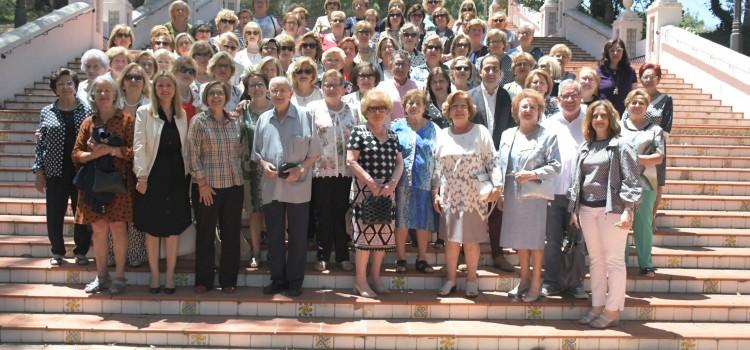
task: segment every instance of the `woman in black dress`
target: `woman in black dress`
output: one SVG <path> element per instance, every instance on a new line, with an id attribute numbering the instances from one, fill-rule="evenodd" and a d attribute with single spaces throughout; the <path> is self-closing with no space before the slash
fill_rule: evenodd
<path id="1" fill-rule="evenodd" d="M 138 179 L 134 204 L 134 222 L 137 229 L 146 232 L 146 245 L 151 275 L 149 292 L 160 293 L 158 260 L 160 238 L 165 238 L 167 265 L 164 293 L 174 294 L 174 273 L 177 255 L 178 237 L 192 222 L 188 194 L 189 186 L 186 169 L 187 159 L 186 139 L 188 128 L 187 119 L 178 94 L 176 94 L 177 84 L 176 78 L 170 73 L 161 71 L 152 82 L 151 103 L 138 109 L 135 125 L 134 146 L 134 172 Z"/>

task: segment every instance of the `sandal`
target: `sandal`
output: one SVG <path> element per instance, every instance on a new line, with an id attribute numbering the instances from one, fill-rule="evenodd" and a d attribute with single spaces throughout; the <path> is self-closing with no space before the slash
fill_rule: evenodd
<path id="1" fill-rule="evenodd" d="M 435 249 L 444 249 L 445 245 L 445 241 L 443 239 L 437 238 L 433 244 L 433 245 Z"/>
<path id="2" fill-rule="evenodd" d="M 119 294 L 123 292 L 125 289 L 127 280 L 123 277 L 124 278 L 113 278 L 109 287 L 109 293 L 113 295 Z"/>
<path id="3" fill-rule="evenodd" d="M 432 273 L 434 270 L 432 266 L 425 260 L 418 260 L 416 263 L 416 270 L 423 273 Z"/>
<path id="4" fill-rule="evenodd" d="M 396 260 L 396 266 L 395 271 L 398 273 L 405 273 L 407 270 L 407 264 L 406 260 Z"/>

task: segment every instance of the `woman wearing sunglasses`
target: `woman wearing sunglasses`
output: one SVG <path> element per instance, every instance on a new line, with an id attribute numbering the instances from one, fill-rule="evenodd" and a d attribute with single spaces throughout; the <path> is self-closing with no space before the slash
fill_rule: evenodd
<path id="1" fill-rule="evenodd" d="M 181 104 L 186 116 L 188 126 L 191 119 L 197 112 L 197 104 L 200 100 L 198 96 L 200 88 L 195 78 L 197 73 L 195 61 L 191 58 L 187 57 L 179 57 L 174 63 L 172 73 L 176 78 L 177 82 L 177 94 L 179 95 Z"/>
<path id="2" fill-rule="evenodd" d="M 315 86 L 315 84 L 317 77 L 317 64 L 310 57 L 301 57 L 289 67 L 288 76 L 289 80 L 292 81 L 293 93 L 292 102 L 299 106 L 305 106 L 311 102 L 323 99 L 323 95 L 321 90 Z"/>
<path id="3" fill-rule="evenodd" d="M 250 22 L 245 25 L 242 33 L 246 46 L 245 50 L 238 51 L 234 56 L 235 61 L 243 66 L 243 70 L 253 67 L 259 63 L 262 57 L 260 51 L 260 44 L 263 38 L 260 26 L 254 22 Z"/>

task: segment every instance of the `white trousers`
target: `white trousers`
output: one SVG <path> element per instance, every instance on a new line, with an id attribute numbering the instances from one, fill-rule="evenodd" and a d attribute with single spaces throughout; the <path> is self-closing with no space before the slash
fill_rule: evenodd
<path id="1" fill-rule="evenodd" d="M 594 208 L 581 205 L 579 211 L 579 220 L 588 251 L 590 263 L 590 281 L 592 293 L 592 307 L 604 306 L 607 311 L 622 311 L 624 307 L 626 286 L 626 265 L 623 252 L 626 248 L 628 231 L 613 226 L 619 221 L 620 214 L 606 213 L 604 207 Z"/>

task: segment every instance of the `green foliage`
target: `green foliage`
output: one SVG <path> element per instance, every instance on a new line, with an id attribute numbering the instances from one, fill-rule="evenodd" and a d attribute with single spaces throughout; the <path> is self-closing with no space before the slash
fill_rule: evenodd
<path id="1" fill-rule="evenodd" d="M 697 15 L 686 9 L 683 12 L 682 20 L 680 24 L 680 27 L 690 32 L 695 33 L 701 33 L 706 32 L 705 23 L 702 19 L 698 18 Z"/>
<path id="2" fill-rule="evenodd" d="M 535 10 L 538 11 L 540 10 L 545 1 L 543 0 L 519 0 L 518 3 L 527 7 Z"/>

